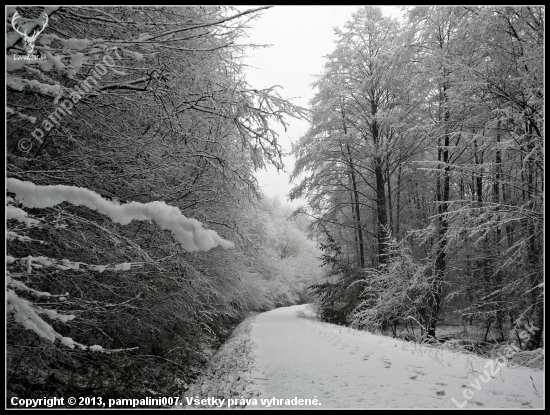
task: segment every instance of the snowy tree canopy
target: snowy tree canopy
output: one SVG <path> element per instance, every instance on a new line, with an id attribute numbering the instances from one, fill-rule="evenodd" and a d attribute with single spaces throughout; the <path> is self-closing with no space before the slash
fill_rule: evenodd
<path id="1" fill-rule="evenodd" d="M 537 331 L 521 346 L 532 350 L 543 345 L 543 225 L 544 187 L 543 80 L 544 8 L 539 6 L 489 7 L 408 7 L 400 19 L 386 17 L 379 8 L 366 6 L 357 10 L 336 33 L 336 43 L 315 83 L 310 129 L 292 148 L 297 160 L 293 176 L 296 181 L 291 197 L 308 197 L 306 212 L 314 219 L 313 228 L 322 241 L 327 281 L 314 287 L 322 317 L 330 321 L 364 327 L 387 329 L 411 323 L 410 316 L 420 322 L 424 334 L 434 338 L 439 320 L 461 318 L 484 329 L 483 340 L 515 341 L 522 326 L 536 322 Z"/>

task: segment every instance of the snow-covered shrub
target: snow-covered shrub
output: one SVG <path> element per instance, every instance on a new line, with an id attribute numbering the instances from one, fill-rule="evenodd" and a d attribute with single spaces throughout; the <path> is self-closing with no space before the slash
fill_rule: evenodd
<path id="1" fill-rule="evenodd" d="M 362 300 L 358 306 L 353 311 L 349 318 L 352 327 L 374 331 L 391 328 L 394 336 L 396 335 L 396 328 L 398 324 L 408 324 L 408 318 L 424 324 L 427 298 L 430 292 L 426 266 L 413 260 L 405 239 L 399 243 L 393 238 L 388 244 L 388 258 L 387 262 L 374 269 L 366 270 L 366 277 L 360 281 L 364 288 L 361 294 Z"/>

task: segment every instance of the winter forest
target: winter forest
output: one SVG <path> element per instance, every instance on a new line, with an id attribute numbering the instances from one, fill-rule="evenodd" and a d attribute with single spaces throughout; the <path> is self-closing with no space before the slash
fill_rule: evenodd
<path id="1" fill-rule="evenodd" d="M 418 343 L 453 343 L 467 351 L 487 357 L 506 344 L 529 353 L 544 348 L 544 211 L 544 85 L 544 7 L 407 7 L 400 18 L 385 17 L 378 7 L 361 7 L 335 32 L 336 42 L 312 81 L 315 94 L 307 109 L 297 105 L 276 86 L 261 89 L 248 83 L 245 68 L 246 50 L 263 46 L 246 42 L 247 29 L 260 24 L 267 7 L 195 6 L 161 7 L 26 7 L 6 7 L 6 365 L 7 397 L 100 396 L 116 398 L 183 395 L 239 323 L 255 313 L 310 302 L 318 320 Z M 285 153 L 278 132 L 293 119 L 306 120 L 309 128 L 302 137 L 293 137 L 290 199 L 306 201 L 297 209 L 261 192 L 255 173 L 270 165 L 282 170 Z"/>

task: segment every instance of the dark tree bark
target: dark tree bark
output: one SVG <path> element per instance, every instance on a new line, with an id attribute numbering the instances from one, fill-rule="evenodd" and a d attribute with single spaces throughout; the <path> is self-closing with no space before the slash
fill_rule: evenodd
<path id="1" fill-rule="evenodd" d="M 374 157 L 374 168 L 376 187 L 377 219 L 378 237 L 377 235 L 378 253 L 378 263 L 383 264 L 387 262 L 387 244 L 388 240 L 387 225 L 387 216 L 386 201 L 384 173 L 384 160 L 378 155 Z M 381 139 L 379 129 L 378 123 L 376 119 L 377 111 L 377 105 L 375 101 L 371 101 L 371 113 L 373 118 L 371 126 L 371 130 L 374 146 L 379 147 Z"/>

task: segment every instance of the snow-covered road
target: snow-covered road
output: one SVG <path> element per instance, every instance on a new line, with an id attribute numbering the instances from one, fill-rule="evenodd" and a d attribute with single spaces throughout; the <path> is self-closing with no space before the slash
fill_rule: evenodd
<path id="1" fill-rule="evenodd" d="M 456 408 L 460 406 L 467 408 L 541 408 L 543 404 L 543 372 L 523 367 L 511 368 L 471 355 L 427 347 L 313 320 L 309 318 L 298 317 L 297 312 L 304 311 L 305 305 L 277 309 L 258 315 L 252 326 L 251 338 L 257 345 L 255 361 L 257 385 L 261 394 L 258 407 L 266 407 L 265 399 L 271 400 L 271 407 L 308 407 L 289 405 L 271 399 L 317 399 L 322 408 Z"/>

